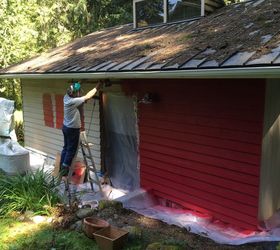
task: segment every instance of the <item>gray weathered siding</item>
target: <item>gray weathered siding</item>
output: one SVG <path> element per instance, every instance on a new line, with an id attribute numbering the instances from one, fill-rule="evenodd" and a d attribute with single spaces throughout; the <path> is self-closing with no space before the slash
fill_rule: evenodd
<path id="1" fill-rule="evenodd" d="M 63 137 L 61 129 L 55 127 L 56 123 L 56 119 L 59 114 L 56 113 L 56 106 L 55 95 L 64 95 L 69 84 L 67 80 L 56 80 L 53 79 L 49 80 L 22 80 L 23 102 L 24 128 L 25 136 L 25 146 L 38 150 L 52 157 L 55 157 L 56 153 L 62 151 L 63 141 Z M 91 123 L 91 119 L 93 107 L 93 100 L 89 100 L 84 106 L 85 124 L 85 128 L 88 133 L 89 141 L 94 143 L 93 153 L 95 162 L 97 168 L 101 168 L 100 145 L 100 121 L 99 104 L 97 100 L 96 103 Z M 43 94 L 48 94 L 51 96 L 52 104 L 52 108 L 50 108 L 49 113 L 53 113 L 54 127 L 46 126 L 44 119 L 43 100 Z M 96 85 L 94 84 L 85 84 L 82 86 L 84 93 L 85 93 Z"/>
<path id="2" fill-rule="evenodd" d="M 280 208 L 280 115 L 280 79 L 267 80 L 266 93 L 265 109 L 264 122 L 263 141 L 262 148 L 262 160 L 260 185 L 259 212 L 259 219 L 262 220 L 268 219 L 276 210 Z"/>

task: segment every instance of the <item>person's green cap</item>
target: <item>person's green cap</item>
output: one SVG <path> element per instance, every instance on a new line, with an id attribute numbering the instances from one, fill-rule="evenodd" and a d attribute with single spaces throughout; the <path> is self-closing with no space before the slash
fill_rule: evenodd
<path id="1" fill-rule="evenodd" d="M 73 90 L 74 92 L 78 92 L 81 88 L 81 86 L 79 82 L 75 82 L 73 85 Z"/>

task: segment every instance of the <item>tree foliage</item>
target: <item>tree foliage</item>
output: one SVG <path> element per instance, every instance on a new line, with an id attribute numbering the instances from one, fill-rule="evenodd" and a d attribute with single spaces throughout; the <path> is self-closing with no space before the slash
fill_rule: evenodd
<path id="1" fill-rule="evenodd" d="M 127 0 L 45 0 L 0 0 L 0 69 L 17 63 L 23 60 L 37 55 L 52 48 L 65 44 L 77 38 L 101 28 L 107 27 L 132 21 L 132 1 Z M 21 103 L 20 86 L 18 80 L 0 80 L 0 96 L 15 100 L 17 108 L 21 108 Z"/>
<path id="2" fill-rule="evenodd" d="M 10 65 L 15 64 L 23 60 L 37 55 L 52 48 L 62 45 L 84 35 L 99 29 L 121 24 L 132 22 L 132 0 L 43 0 L 0 0 L 0 68 L 4 68 Z M 21 98 L 19 81 L 14 79 L 0 80 L 0 96 L 15 100 L 17 109 L 21 107 Z M 243 1 L 241 0 L 225 0 L 226 4 Z"/>

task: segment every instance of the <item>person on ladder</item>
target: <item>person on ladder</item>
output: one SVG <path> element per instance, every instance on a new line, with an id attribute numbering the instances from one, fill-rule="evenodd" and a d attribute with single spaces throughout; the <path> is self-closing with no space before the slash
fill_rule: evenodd
<path id="1" fill-rule="evenodd" d="M 64 144 L 63 149 L 61 153 L 60 168 L 60 176 L 68 176 L 69 170 L 70 167 L 78 149 L 80 132 L 81 128 L 81 118 L 80 109 L 83 104 L 88 100 L 92 98 L 99 91 L 101 83 L 99 83 L 91 90 L 84 96 L 80 96 L 81 86 L 79 82 L 74 82 L 76 83 L 71 84 L 66 93 L 63 100 L 64 104 L 64 115 L 63 126 L 62 130 L 64 138 Z"/>

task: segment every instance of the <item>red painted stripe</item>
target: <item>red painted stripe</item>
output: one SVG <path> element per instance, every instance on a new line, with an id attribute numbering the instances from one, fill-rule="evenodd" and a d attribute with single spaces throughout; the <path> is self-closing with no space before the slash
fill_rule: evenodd
<path id="1" fill-rule="evenodd" d="M 46 93 L 44 94 L 43 95 L 43 108 L 44 118 L 45 126 L 52 127 L 54 127 L 54 119 L 52 106 L 52 102 L 51 95 Z"/>
<path id="2" fill-rule="evenodd" d="M 56 128 L 61 129 L 63 125 L 64 109 L 63 99 L 63 95 L 57 95 L 59 94 L 55 95 L 56 107 Z"/>

